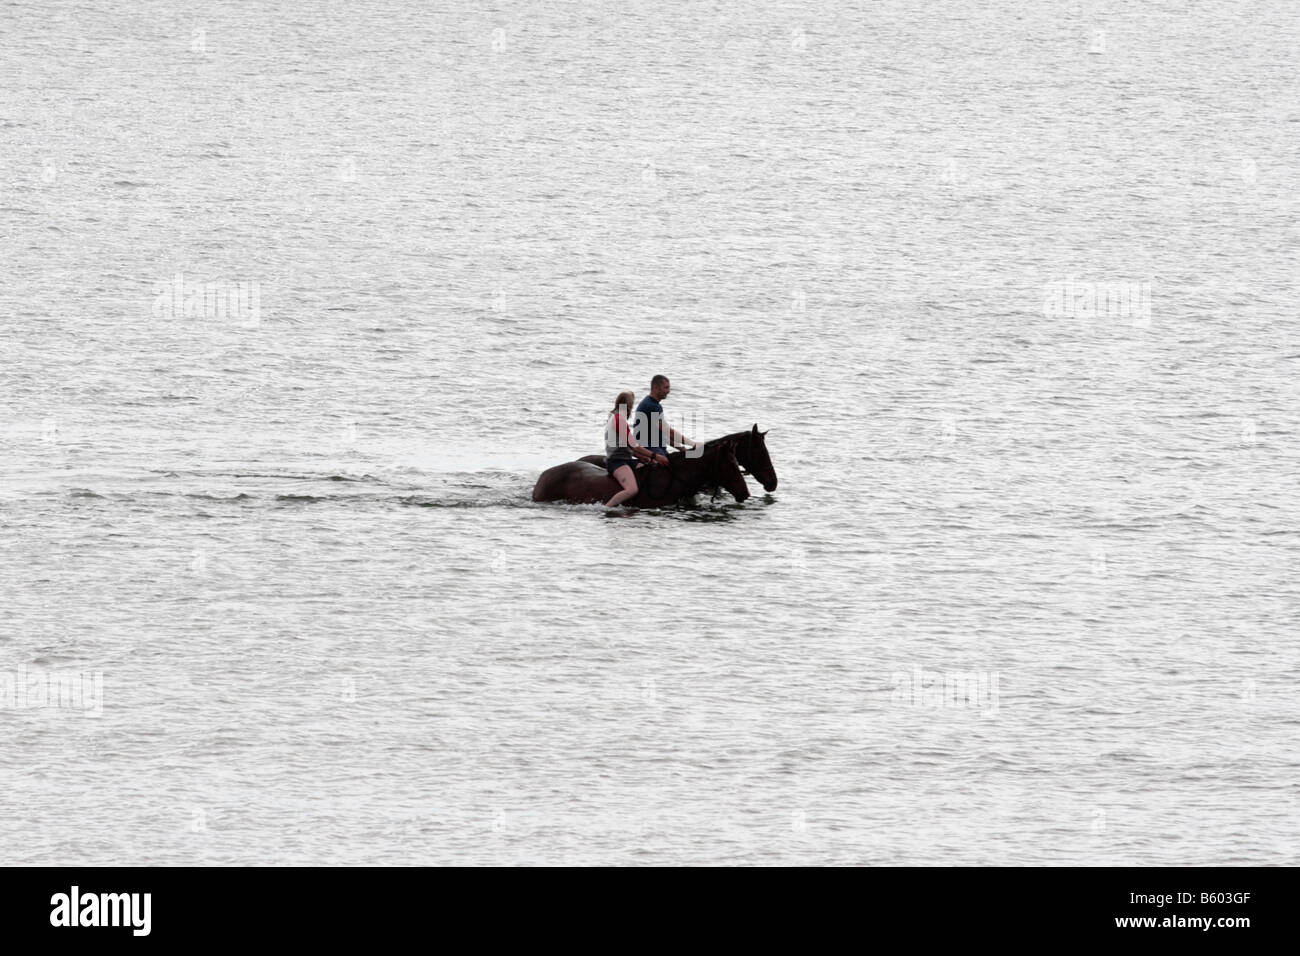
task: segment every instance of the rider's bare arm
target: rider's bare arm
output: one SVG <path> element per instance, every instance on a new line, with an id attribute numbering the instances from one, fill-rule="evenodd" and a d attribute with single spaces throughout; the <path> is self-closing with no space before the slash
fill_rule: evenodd
<path id="1" fill-rule="evenodd" d="M 668 432 L 668 436 L 669 444 L 678 449 L 684 450 L 688 447 L 694 448 L 698 443 L 696 442 L 675 429 L 669 427 Z"/>
<path id="2" fill-rule="evenodd" d="M 660 464 L 667 464 L 667 459 L 663 456 L 654 454 L 647 448 L 637 443 L 626 423 L 619 415 L 617 423 L 622 439 L 626 444 L 635 458 L 644 461 L 656 461 Z"/>
<path id="3" fill-rule="evenodd" d="M 626 438 L 627 444 L 634 457 L 643 461 L 649 461 L 661 456 L 656 456 L 647 448 L 637 443 L 631 435 L 627 433 Z"/>

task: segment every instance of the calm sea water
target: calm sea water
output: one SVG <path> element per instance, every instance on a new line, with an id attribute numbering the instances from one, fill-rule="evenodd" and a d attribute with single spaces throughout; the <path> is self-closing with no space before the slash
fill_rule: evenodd
<path id="1" fill-rule="evenodd" d="M 0 202 L 3 440 L 0 654 L 0 840 L 7 863 L 1297 864 L 1297 653 L 1297 107 L 1295 3 L 833 3 L 511 3 L 131 4 L 111 9 L 63 0 L 7 4 L 0 13 Z M 660 371 L 674 380 L 668 414 L 701 439 L 760 424 L 781 480 L 775 493 L 611 520 L 597 508 L 531 504 L 528 492 L 541 469 L 600 449 L 604 408 Z"/>

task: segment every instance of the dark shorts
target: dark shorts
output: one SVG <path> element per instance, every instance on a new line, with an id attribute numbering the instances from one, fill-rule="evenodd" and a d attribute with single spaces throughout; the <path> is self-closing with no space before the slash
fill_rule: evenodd
<path id="1" fill-rule="evenodd" d="M 616 469 L 620 467 L 627 466 L 635 468 L 636 464 L 635 460 L 626 459 L 608 458 L 606 461 L 606 471 L 612 478 Z"/>

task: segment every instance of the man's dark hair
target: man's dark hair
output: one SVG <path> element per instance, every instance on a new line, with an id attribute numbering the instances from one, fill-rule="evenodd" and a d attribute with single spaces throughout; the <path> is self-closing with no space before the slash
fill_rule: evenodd
<path id="1" fill-rule="evenodd" d="M 653 388 L 660 384 L 665 384 L 669 382 L 667 376 L 660 374 L 656 374 L 652 379 L 650 384 L 652 389 Z"/>

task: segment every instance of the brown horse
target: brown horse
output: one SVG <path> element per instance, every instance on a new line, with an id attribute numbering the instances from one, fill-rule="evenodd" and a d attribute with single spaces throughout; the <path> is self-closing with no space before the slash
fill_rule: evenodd
<path id="1" fill-rule="evenodd" d="M 708 442 L 702 454 L 694 458 L 681 455 L 673 455 L 668 466 L 648 466 L 637 470 L 638 494 L 625 503 L 630 506 L 645 508 L 663 507 L 689 498 L 706 489 L 724 488 L 739 502 L 745 501 L 750 493 L 736 457 L 734 441 Z M 532 492 L 532 501 L 563 501 L 571 503 L 605 502 L 620 490 L 620 484 L 603 469 L 584 460 L 570 462 L 547 469 L 539 478 Z"/>
<path id="2" fill-rule="evenodd" d="M 728 442 L 734 445 L 736 458 L 744 473 L 753 475 L 762 485 L 765 491 L 771 492 L 777 489 L 778 481 L 776 473 L 765 445 L 765 436 L 768 432 L 760 432 L 756 423 L 751 430 L 735 433 L 705 442 L 705 450 L 719 443 Z M 577 460 L 597 465 L 603 469 L 605 465 L 605 455 L 589 455 Z M 683 456 L 675 453 L 669 456 L 670 463 Z"/>

